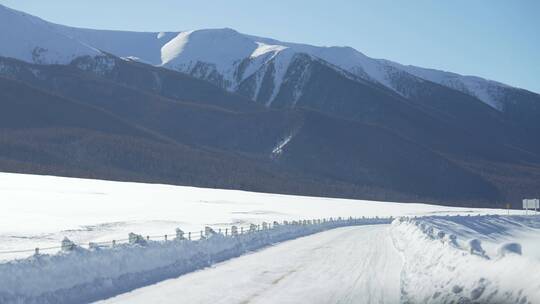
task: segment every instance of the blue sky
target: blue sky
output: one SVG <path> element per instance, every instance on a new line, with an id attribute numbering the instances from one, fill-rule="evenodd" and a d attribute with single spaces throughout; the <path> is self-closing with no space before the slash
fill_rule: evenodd
<path id="1" fill-rule="evenodd" d="M 36 15 L 50 21 L 80 27 L 142 31 L 169 31 L 229 27 L 245 33 L 275 38 L 281 40 L 323 45 L 351 46 L 371 57 L 390 59 L 398 62 L 480 76 L 535 91 L 540 93 L 540 1 L 534 0 L 429 0 L 401 1 L 373 0 L 327 1 L 275 0 L 271 1 L 247 0 L 190 0 L 77 0 L 0 0 L 1 4 Z"/>

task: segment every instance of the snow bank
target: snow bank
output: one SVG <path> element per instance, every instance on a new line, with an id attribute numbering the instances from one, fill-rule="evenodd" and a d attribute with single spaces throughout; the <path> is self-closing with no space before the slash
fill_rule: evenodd
<path id="1" fill-rule="evenodd" d="M 391 234 L 396 248 L 401 251 L 404 259 L 404 266 L 401 279 L 402 301 L 406 303 L 540 303 L 540 261 L 533 258 L 516 254 L 507 254 L 511 252 L 521 251 L 521 246 L 517 244 L 503 246 L 505 254 L 489 255 L 482 249 L 483 243 L 478 239 L 487 235 L 511 231 L 515 227 L 536 227 L 540 222 L 540 217 L 502 217 L 498 216 L 464 217 L 430 217 L 418 219 L 402 218 L 395 220 L 392 225 Z M 476 230 L 479 237 L 467 242 L 459 238 L 472 236 Z M 438 238 L 440 232 L 454 237 Z M 450 229 L 440 230 L 442 226 Z"/>
<path id="2" fill-rule="evenodd" d="M 500 245 L 504 243 L 508 243 L 519 242 L 526 250 L 522 253 L 526 256 L 536 259 L 540 261 L 540 251 L 538 244 L 538 240 L 540 233 L 540 218 L 535 216 L 521 216 L 517 215 L 509 216 L 492 215 L 486 216 L 475 216 L 432 216 L 423 218 L 421 221 L 424 225 L 430 226 L 437 231 L 442 231 L 459 236 L 459 241 L 462 246 L 468 246 L 464 243 L 468 240 L 478 239 L 482 248 L 488 256 L 497 256 Z"/>
<path id="3" fill-rule="evenodd" d="M 271 244 L 343 226 L 375 224 L 389 224 L 390 219 L 377 219 L 339 220 L 328 221 L 315 224 L 309 221 L 278 225 L 270 228 L 249 232 L 235 236 L 226 236 L 209 231 L 209 237 L 194 241 L 183 240 L 134 242 L 115 246 L 111 248 L 97 248 L 85 249 L 77 247 L 55 255 L 36 255 L 31 258 L 0 264 L 0 303 L 75 303 L 88 302 L 106 298 L 140 287 L 184 274 Z"/>
<path id="4" fill-rule="evenodd" d="M 517 243 L 507 243 L 505 244 L 504 244 L 499 248 L 498 253 L 499 257 L 504 257 L 510 254 L 514 254 L 521 255 L 522 253 L 522 249 L 521 244 Z"/>

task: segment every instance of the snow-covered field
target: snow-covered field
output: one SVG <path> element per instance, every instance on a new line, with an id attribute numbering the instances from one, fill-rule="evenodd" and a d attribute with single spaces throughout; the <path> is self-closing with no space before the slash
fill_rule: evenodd
<path id="1" fill-rule="evenodd" d="M 339 217 L 359 217 L 449 214 L 467 214 L 506 213 L 502 210 L 445 207 L 425 204 L 410 204 L 268 194 L 241 191 L 118 182 L 45 176 L 0 173 L 0 192 L 3 214 L 0 224 L 0 252 L 5 251 L 59 246 L 61 240 L 66 237 L 79 244 L 125 239 L 130 232 L 153 236 L 174 235 L 176 227 L 186 231 L 200 231 L 208 224 L 216 229 L 239 225 L 259 224 L 264 221 L 271 222 L 275 221 Z M 29 252 L 28 253 L 0 254 L 0 260 L 29 256 Z"/>
<path id="2" fill-rule="evenodd" d="M 540 216 L 517 216 L 523 212 L 513 211 L 509 217 L 506 210 L 442 207 L 426 204 L 411 204 L 294 196 L 223 190 L 0 173 L 0 194 L 3 214 L 0 226 L 0 301 L 34 300 L 38 303 L 73 303 L 104 299 L 111 303 L 236 303 L 429 303 L 540 303 Z M 329 223 L 318 225 L 281 225 L 276 228 L 235 238 L 218 236 L 201 242 L 173 241 L 176 228 L 198 232 L 208 225 L 217 230 L 255 223 L 347 217 L 403 217 L 391 223 L 387 220 Z M 31 255 L 27 252 L 6 254 L 1 252 L 39 247 L 58 246 L 65 235 L 78 244 L 125 239 L 130 232 L 154 236 L 160 241 L 139 245 L 118 245 L 112 249 L 78 250 L 56 254 L 57 249 L 41 252 L 52 254 L 13 261 Z M 507 250 L 500 251 L 501 245 L 512 242 L 521 244 L 522 256 Z M 484 252 L 469 252 L 470 239 L 480 240 Z M 169 242 L 163 242 L 165 233 L 170 236 Z M 353 224 L 362 226 L 341 227 Z"/>

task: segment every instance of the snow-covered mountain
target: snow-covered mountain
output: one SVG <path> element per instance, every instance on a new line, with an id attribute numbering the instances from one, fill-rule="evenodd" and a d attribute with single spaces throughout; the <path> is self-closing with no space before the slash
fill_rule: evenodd
<path id="1" fill-rule="evenodd" d="M 439 201 L 448 204 L 492 205 L 504 202 L 518 202 L 524 197 L 536 197 L 539 189 L 538 166 L 540 162 L 540 95 L 483 79 L 401 65 L 390 61 L 370 58 L 349 47 L 320 47 L 246 35 L 230 29 L 213 29 L 179 32 L 146 33 L 81 29 L 55 24 L 0 6 L 0 171 L 24 172 L 178 184 L 284 193 L 410 201 Z"/>
<path id="2" fill-rule="evenodd" d="M 428 80 L 437 83 L 473 96 L 483 101 L 492 107 L 499 110 L 503 110 L 505 105 L 504 100 L 504 89 L 511 89 L 511 87 L 502 83 L 474 76 L 465 76 L 450 72 L 446 72 L 433 69 L 429 69 L 413 66 L 405 66 L 395 63 L 387 62 L 392 66 L 405 71 L 420 78 Z"/>
<path id="3" fill-rule="evenodd" d="M 91 45 L 119 56 L 132 58 L 144 62 L 187 73 L 193 76 L 210 81 L 230 91 L 240 92 L 255 100 L 270 104 L 276 97 L 285 82 L 290 81 L 296 66 L 300 71 L 302 78 L 309 77 L 309 68 L 305 62 L 306 55 L 313 59 L 321 59 L 338 69 L 361 79 L 378 83 L 402 95 L 408 96 L 410 88 L 404 88 L 399 85 L 401 77 L 416 81 L 428 80 L 476 97 L 494 108 L 502 110 L 503 102 L 500 97 L 499 87 L 509 87 L 500 83 L 471 76 L 463 76 L 458 74 L 412 66 L 405 66 L 391 61 L 371 58 L 350 47 L 321 47 L 303 44 L 283 42 L 271 39 L 242 34 L 232 29 L 207 29 L 175 33 L 138 33 L 116 32 L 117 37 L 112 44 L 109 39 L 96 39 L 96 34 L 101 36 L 103 32 L 64 28 L 65 32 Z M 126 49 L 124 42 L 117 48 L 116 41 L 141 39 L 148 36 L 154 38 L 141 44 L 145 46 L 145 50 Z M 297 94 L 302 94 L 301 83 L 297 83 Z M 111 33 L 105 33 L 113 38 Z"/>
<path id="4" fill-rule="evenodd" d="M 269 105 L 275 100 L 284 86 L 293 87 L 291 106 L 303 93 L 302 86 L 310 75 L 310 62 L 318 60 L 351 77 L 379 84 L 407 97 L 415 92 L 411 84 L 427 80 L 476 97 L 497 110 L 504 110 L 508 100 L 505 89 L 513 89 L 504 84 L 482 78 L 411 66 L 406 66 L 387 60 L 371 58 L 350 47 L 322 47 L 286 42 L 243 34 L 231 29 L 207 29 L 191 31 L 150 33 L 95 30 L 74 28 L 50 23 L 24 13 L 0 6 L 1 27 L 0 34 L 0 55 L 36 63 L 67 63 L 76 57 L 99 54 L 101 50 L 117 56 L 179 71 L 211 82 L 227 90 L 240 93 L 254 100 Z"/>
<path id="5" fill-rule="evenodd" d="M 10 9 L 0 5 L 0 55 L 6 57 L 12 57 L 29 62 L 45 64 L 66 64 L 78 57 L 90 55 L 91 56 L 99 55 L 101 53 L 94 48 L 78 40 L 63 34 L 56 30 L 56 26 L 40 19 L 21 12 Z"/>

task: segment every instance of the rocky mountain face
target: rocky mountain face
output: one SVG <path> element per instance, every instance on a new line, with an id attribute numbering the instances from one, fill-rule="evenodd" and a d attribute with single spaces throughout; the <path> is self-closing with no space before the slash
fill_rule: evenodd
<path id="1" fill-rule="evenodd" d="M 310 46 L 245 35 L 229 29 L 168 33 L 142 33 L 80 29 L 58 25 L 0 6 L 0 21 L 14 26 L 0 28 L 0 170 L 8 171 L 168 183 L 271 192 L 417 202 L 429 201 L 455 205 L 495 206 L 508 202 L 518 203 L 522 197 L 540 195 L 540 142 L 537 135 L 540 130 L 540 98 L 537 94 L 484 79 L 402 65 L 384 60 L 372 59 L 351 48 Z"/>

